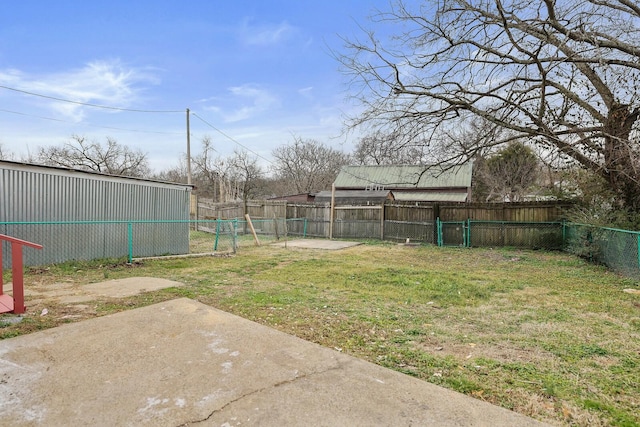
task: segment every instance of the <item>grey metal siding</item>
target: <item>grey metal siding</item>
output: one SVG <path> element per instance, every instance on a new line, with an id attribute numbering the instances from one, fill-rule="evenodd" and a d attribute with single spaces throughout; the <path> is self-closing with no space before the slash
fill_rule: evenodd
<path id="1" fill-rule="evenodd" d="M 128 251 L 128 221 L 158 221 L 154 223 L 137 223 L 132 225 L 135 256 L 189 253 L 189 204 L 190 186 L 116 177 L 0 161 L 0 233 L 41 244 L 44 250 L 24 249 L 25 265 L 41 265 L 77 259 L 90 259 L 127 256 Z M 3 243 L 3 266 L 9 268 L 11 255 L 8 243 Z M 9 222 L 75 222 L 75 224 L 5 224 Z M 104 221 L 125 221 L 122 223 L 104 223 Z M 186 221 L 180 223 L 170 221 Z"/>

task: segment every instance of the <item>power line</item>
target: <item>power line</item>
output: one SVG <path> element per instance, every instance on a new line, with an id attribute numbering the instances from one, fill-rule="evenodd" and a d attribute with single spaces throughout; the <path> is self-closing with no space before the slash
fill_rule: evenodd
<path id="1" fill-rule="evenodd" d="M 36 93 L 23 90 L 0 85 L 0 88 L 29 95 L 57 101 L 96 108 L 107 109 L 111 110 L 131 112 L 146 113 L 182 113 L 184 110 L 151 110 L 133 109 L 109 106 L 102 105 L 83 102 L 70 100 Z"/>
<path id="2" fill-rule="evenodd" d="M 169 132 L 153 131 L 145 130 L 129 129 L 97 125 L 89 123 L 87 123 L 84 125 L 96 128 L 117 130 L 130 132 L 143 133 L 155 134 L 178 135 L 182 135 L 182 132 Z M 65 120 L 42 116 L 29 114 L 5 109 L 0 109 L 0 112 L 10 113 L 13 114 L 47 120 L 71 124 L 75 124 L 77 123 Z"/>
<path id="3" fill-rule="evenodd" d="M 64 120 L 47 117 L 35 115 L 28 114 L 9 110 L 4 109 L 0 109 L 1 112 L 4 112 L 18 115 L 37 118 L 47 120 L 60 122 L 67 123 L 71 123 L 69 122 Z"/>
<path id="4" fill-rule="evenodd" d="M 274 163 L 268 159 L 239 142 L 219 129 L 211 124 L 194 112 L 192 110 L 191 114 L 210 127 L 236 144 L 260 158 L 273 165 Z"/>
<path id="5" fill-rule="evenodd" d="M 247 150 L 257 156 L 271 164 L 275 166 L 275 165 L 271 160 L 267 159 L 239 142 L 219 129 L 214 126 L 192 111 L 191 110 L 191 114 L 213 129 L 221 134 L 233 142 Z M 378 183 L 371 180 L 366 177 L 356 175 L 348 171 L 343 170 L 344 173 L 353 177 L 371 183 L 369 184 L 379 185 Z"/>
<path id="6" fill-rule="evenodd" d="M 238 145 L 260 158 L 264 160 L 270 164 L 276 166 L 271 160 L 267 159 L 239 142 L 219 129 L 208 122 L 197 114 L 191 110 L 191 114 L 216 131 Z M 378 183 L 367 178 L 368 177 L 358 176 L 348 171 L 344 170 L 344 173 L 358 179 L 374 184 L 378 185 Z"/>

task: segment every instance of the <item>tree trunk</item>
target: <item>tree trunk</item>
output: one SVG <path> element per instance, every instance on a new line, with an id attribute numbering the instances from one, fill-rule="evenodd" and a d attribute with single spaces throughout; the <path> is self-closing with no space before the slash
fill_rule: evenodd
<path id="1" fill-rule="evenodd" d="M 632 112 L 629 106 L 619 104 L 612 107 L 607 121 L 604 126 L 605 140 L 604 163 L 604 175 L 611 187 L 618 195 L 620 204 L 636 212 L 640 212 L 640 176 L 638 172 L 639 160 L 631 145 L 630 137 L 632 128 L 637 119 L 640 112 L 636 110 Z"/>

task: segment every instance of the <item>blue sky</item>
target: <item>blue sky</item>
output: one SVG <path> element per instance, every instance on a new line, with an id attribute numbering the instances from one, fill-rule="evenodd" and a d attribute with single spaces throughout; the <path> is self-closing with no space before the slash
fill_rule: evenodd
<path id="1" fill-rule="evenodd" d="M 172 113 L 145 113 L 94 108 L 0 88 L 0 143 L 19 156 L 36 151 L 38 146 L 64 144 L 74 133 L 103 143 L 108 135 L 121 143 L 148 153 L 152 168 L 158 171 L 177 164 L 178 157 L 186 151 L 186 108 L 191 109 L 192 154 L 198 154 L 200 141 L 206 135 L 210 136 L 219 155 L 227 156 L 240 146 L 214 129 L 210 125 L 268 160 L 275 147 L 291 142 L 294 136 L 316 139 L 337 149 L 351 151 L 356 136 L 341 136 L 344 114 L 354 112 L 357 107 L 348 101 L 348 82 L 330 51 L 343 48 L 342 36 L 352 38 L 363 34 L 359 26 L 371 27 L 367 19 L 376 8 L 388 10 L 388 0 L 327 0 L 323 1 L 265 0 L 235 1 L 193 0 L 189 2 L 117 0 L 105 1 L 24 0 L 0 4 L 0 86 L 50 97 L 134 110 L 177 111 Z"/>

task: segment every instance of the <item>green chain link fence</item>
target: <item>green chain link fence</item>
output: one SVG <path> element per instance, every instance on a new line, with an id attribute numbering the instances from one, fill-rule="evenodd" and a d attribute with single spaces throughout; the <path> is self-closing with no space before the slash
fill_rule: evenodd
<path id="1" fill-rule="evenodd" d="M 136 258 L 172 255 L 205 254 L 234 254 L 239 248 L 272 243 L 280 240 L 311 237 L 328 238 L 329 221 L 298 219 L 258 219 L 248 221 L 233 219 L 229 220 L 123 221 L 32 222 L 0 222 L 0 233 L 44 245 L 43 251 L 25 251 L 25 265 L 44 265 L 68 261 L 126 257 L 130 262 Z M 633 277 L 640 277 L 640 232 L 561 222 L 521 222 L 468 220 L 464 221 L 434 221 L 418 222 L 386 221 L 365 227 L 360 223 L 356 224 L 361 233 L 354 236 L 350 222 L 334 223 L 333 238 L 380 239 L 402 242 L 408 241 L 441 246 L 472 247 L 508 247 L 553 250 L 563 250 L 597 263 L 604 264 L 614 271 Z M 3 266 L 7 268 L 11 265 L 11 254 L 7 244 L 3 243 Z M 351 230 L 345 237 L 343 230 Z"/>
<path id="2" fill-rule="evenodd" d="M 570 223 L 565 226 L 565 250 L 596 263 L 605 265 L 615 272 L 632 277 L 640 277 L 640 232 Z"/>
<path id="3" fill-rule="evenodd" d="M 74 260 L 88 260 L 126 257 L 130 263 L 136 258 L 176 255 L 211 254 L 226 254 L 235 253 L 238 248 L 255 245 L 256 241 L 247 222 L 235 219 L 231 220 L 207 220 L 191 221 L 187 220 L 135 221 L 79 221 L 67 222 L 59 221 L 37 222 L 0 222 L 0 233 L 43 245 L 43 251 L 25 251 L 24 258 L 25 265 L 43 265 L 59 263 Z M 306 225 L 304 220 L 252 220 L 259 243 L 268 243 L 289 237 L 305 237 Z M 7 242 L 2 242 L 3 267 L 9 268 L 11 264 L 11 252 Z"/>

